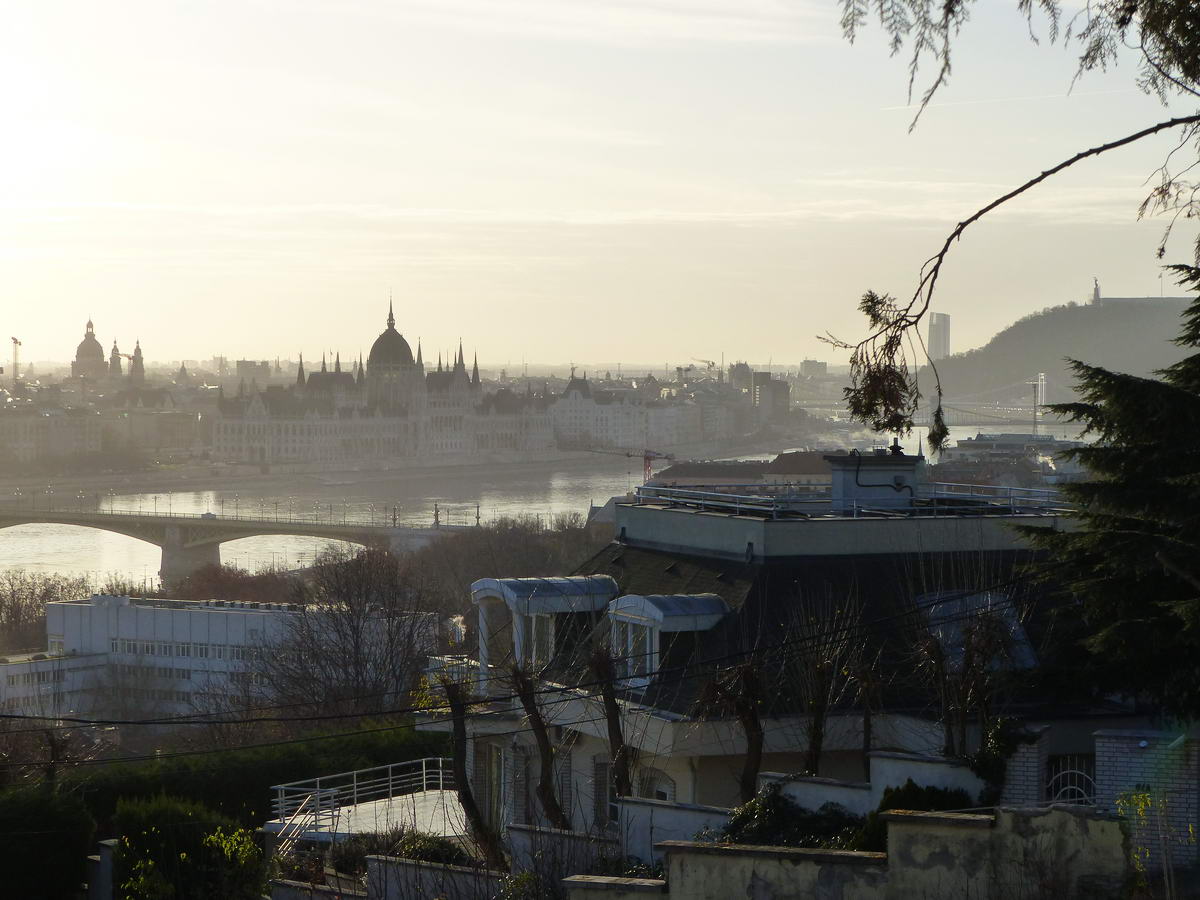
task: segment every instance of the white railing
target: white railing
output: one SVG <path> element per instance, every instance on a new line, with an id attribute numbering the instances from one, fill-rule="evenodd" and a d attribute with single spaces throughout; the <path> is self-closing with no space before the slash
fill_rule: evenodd
<path id="1" fill-rule="evenodd" d="M 693 488 L 642 486 L 635 489 L 635 504 L 667 504 L 697 509 L 762 515 L 773 518 L 818 517 L 828 516 L 853 517 L 874 515 L 883 511 L 891 515 L 909 515 L 914 516 L 1046 514 L 1069 509 L 1070 505 L 1055 490 L 936 482 L 918 485 L 910 505 L 881 508 L 878 502 L 840 499 L 835 506 L 831 491 L 786 495 L 767 495 L 756 492 L 763 486 L 756 484 L 707 486 Z"/>
<path id="2" fill-rule="evenodd" d="M 324 813 L 334 815 L 343 807 L 431 790 L 451 790 L 454 786 L 451 760 L 444 758 L 425 758 L 273 786 L 272 811 L 276 820 L 289 820 L 312 797 L 316 797 L 315 808 Z"/>
<path id="3" fill-rule="evenodd" d="M 324 796 L 319 791 L 307 795 L 287 818 L 278 834 L 279 843 L 277 850 L 279 854 L 284 856 L 291 852 L 296 843 L 308 832 L 324 825 L 328 831 L 334 832 L 337 821 L 338 813 L 331 797 Z"/>

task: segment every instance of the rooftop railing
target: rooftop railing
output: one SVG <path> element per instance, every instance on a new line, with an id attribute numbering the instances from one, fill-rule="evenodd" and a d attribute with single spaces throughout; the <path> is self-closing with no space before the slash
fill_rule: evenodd
<path id="1" fill-rule="evenodd" d="M 452 760 L 445 758 L 425 758 L 273 786 L 272 812 L 276 820 L 287 821 L 303 807 L 316 809 L 327 818 L 343 807 L 434 790 L 452 790 L 454 786 Z"/>
<path id="2" fill-rule="evenodd" d="M 830 490 L 767 494 L 760 493 L 762 484 L 731 485 L 707 485 L 701 488 L 642 486 L 635 489 L 635 505 L 662 505 L 775 519 L 889 517 L 934 517 L 958 515 L 1050 515 L 1069 511 L 1071 505 L 1053 489 L 1011 487 L 937 482 L 918 484 L 910 502 L 901 504 L 881 504 L 878 500 L 841 498 L 835 501 Z"/>

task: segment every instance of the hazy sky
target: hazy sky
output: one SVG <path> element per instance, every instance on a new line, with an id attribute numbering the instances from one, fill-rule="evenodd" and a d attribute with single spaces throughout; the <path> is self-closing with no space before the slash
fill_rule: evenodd
<path id="1" fill-rule="evenodd" d="M 0 145 L 0 332 L 21 336 L 29 359 L 68 359 L 90 314 L 106 348 L 116 336 L 127 351 L 139 336 L 150 359 L 364 352 L 383 325 L 390 290 L 402 333 L 423 339 L 427 361 L 461 338 L 485 363 L 714 358 L 787 361 L 835 355 L 813 337 L 825 330 L 852 337 L 862 330 L 853 304 L 865 289 L 911 293 L 917 268 L 963 215 L 1061 158 L 1170 115 L 1134 88 L 1132 65 L 1070 85 L 1075 56 L 1060 46 L 1031 44 L 1015 3 L 984 2 L 962 37 L 954 79 L 910 135 L 903 59 L 890 59 L 877 28 L 853 47 L 841 39 L 834 0 L 277 0 L 38 3 L 6 4 L 0 33 L 0 88 L 6 125 Z M 981 225 L 955 250 L 942 279 L 940 309 L 953 315 L 954 348 L 965 350 L 1029 310 L 1086 297 L 1094 274 L 1110 295 L 1158 294 L 1157 223 L 1135 222 L 1144 182 L 1170 143 L 1166 139 L 1085 165 Z M 1188 236 L 1180 234 L 1174 258 L 1189 255 Z"/>

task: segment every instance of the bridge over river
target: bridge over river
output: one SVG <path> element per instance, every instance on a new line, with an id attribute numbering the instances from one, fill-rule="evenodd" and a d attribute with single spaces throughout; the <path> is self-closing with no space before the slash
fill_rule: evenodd
<path id="1" fill-rule="evenodd" d="M 64 524 L 110 531 L 154 544 L 161 548 L 160 576 L 165 584 L 175 584 L 201 567 L 220 563 L 220 545 L 227 541 L 263 535 L 309 536 L 372 546 L 384 546 L 395 552 L 419 549 L 444 536 L 471 529 L 470 525 L 409 526 L 376 521 L 328 518 L 256 517 L 245 515 L 171 513 L 42 508 L 20 505 L 0 505 L 0 529 L 27 524 Z"/>

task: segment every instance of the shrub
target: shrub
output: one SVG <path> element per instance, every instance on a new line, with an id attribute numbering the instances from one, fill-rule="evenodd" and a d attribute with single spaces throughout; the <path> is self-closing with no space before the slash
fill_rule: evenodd
<path id="1" fill-rule="evenodd" d="M 96 825 L 79 797 L 55 793 L 42 785 L 34 787 L 15 788 L 0 793 L 0 868 L 4 873 L 4 895 L 15 897 L 43 897 L 54 900 L 76 897 L 86 876 L 86 860 Z"/>
<path id="2" fill-rule="evenodd" d="M 250 832 L 231 820 L 197 803 L 163 795 L 149 799 L 121 800 L 114 820 L 121 836 L 114 857 L 114 884 L 123 900 L 203 900 L 218 896 L 227 900 L 256 900 L 261 897 L 266 883 L 265 861 Z"/>
<path id="3" fill-rule="evenodd" d="M 475 862 L 458 844 L 447 838 L 401 828 L 396 828 L 385 832 L 356 834 L 345 840 L 337 843 L 331 848 L 331 863 L 338 872 L 360 877 L 366 874 L 366 856 L 371 855 L 383 855 L 449 865 L 470 866 Z"/>
<path id="4" fill-rule="evenodd" d="M 852 815 L 839 805 L 828 803 L 815 812 L 800 806 L 783 793 L 779 782 L 771 782 L 764 785 L 752 800 L 734 809 L 728 823 L 715 839 L 742 844 L 837 849 L 843 848 L 863 824 L 863 819 Z"/>
<path id="5" fill-rule="evenodd" d="M 915 784 L 910 777 L 903 786 L 885 789 L 877 810 L 869 814 L 864 825 L 846 845 L 846 849 L 882 852 L 887 850 L 887 826 L 878 813 L 894 809 L 925 811 L 944 811 L 963 810 L 972 806 L 971 799 L 965 790 L 920 786 Z"/>

